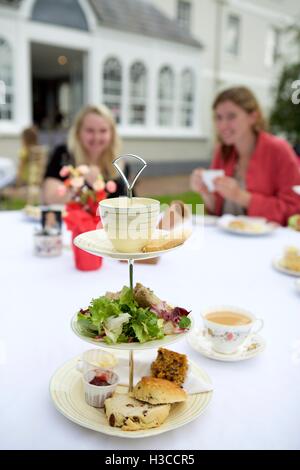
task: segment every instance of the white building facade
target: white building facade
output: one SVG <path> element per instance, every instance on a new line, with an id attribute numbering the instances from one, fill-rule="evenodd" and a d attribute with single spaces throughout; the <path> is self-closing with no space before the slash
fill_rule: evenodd
<path id="1" fill-rule="evenodd" d="M 52 0 L 0 0 L 0 155 L 17 157 L 18 137 L 22 129 L 36 121 L 44 133 L 52 134 L 69 125 L 73 116 L 83 104 L 105 102 L 112 110 L 118 123 L 118 128 L 124 142 L 124 151 L 140 154 L 150 161 L 188 164 L 209 159 L 213 142 L 211 104 L 217 91 L 227 86 L 242 84 L 252 88 L 267 111 L 270 105 L 271 90 L 278 67 L 282 62 L 282 55 L 289 53 L 291 61 L 294 53 L 291 48 L 287 49 L 283 29 L 294 21 L 300 5 L 297 0 Z"/>
<path id="2" fill-rule="evenodd" d="M 43 0 L 25 0 L 15 2 L 14 7 L 4 0 L 0 5 L 0 79 L 6 86 L 6 103 L 0 106 L 0 118 L 1 154 L 15 152 L 12 144 L 23 128 L 35 121 L 46 131 L 54 127 L 58 103 L 60 116 L 64 110 L 68 121 L 83 104 L 105 102 L 114 112 L 120 133 L 125 143 L 125 150 L 139 152 L 151 160 L 156 161 L 180 158 L 180 154 L 174 155 L 172 151 L 164 152 L 158 144 L 162 141 L 176 148 L 176 143 L 189 141 L 198 142 L 202 135 L 200 109 L 201 98 L 198 87 L 200 79 L 202 46 L 188 34 L 181 34 L 176 24 L 154 10 L 160 21 L 170 29 L 169 37 L 165 34 L 155 37 L 146 34 L 121 30 L 99 22 L 99 18 L 95 12 L 95 3 L 101 12 L 102 1 L 74 0 L 47 1 Z M 68 23 L 61 19 L 66 10 L 62 7 L 68 8 L 71 18 Z M 117 7 L 118 0 L 106 0 L 106 4 L 113 1 Z M 132 0 L 126 0 L 129 6 L 134 6 Z M 107 13 L 106 22 L 110 19 Z"/>
<path id="3" fill-rule="evenodd" d="M 202 123 L 202 129 L 204 137 L 211 138 L 212 133 L 211 105 L 216 94 L 221 89 L 237 85 L 245 85 L 254 90 L 267 115 L 273 99 L 272 89 L 276 82 L 278 72 L 284 62 L 300 61 L 296 45 L 291 43 L 291 35 L 287 32 L 287 28 L 294 24 L 300 24 L 300 0 L 147 0 L 159 8 L 172 19 L 176 20 L 181 27 L 189 32 L 203 44 L 202 67 L 199 88 L 203 90 L 202 113 L 206 118 Z"/>

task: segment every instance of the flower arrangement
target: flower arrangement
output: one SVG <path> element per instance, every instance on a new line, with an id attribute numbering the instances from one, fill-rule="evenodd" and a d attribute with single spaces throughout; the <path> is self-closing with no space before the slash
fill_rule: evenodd
<path id="1" fill-rule="evenodd" d="M 96 179 L 91 186 L 85 178 L 90 172 L 88 165 L 80 165 L 76 167 L 69 165 L 63 167 L 60 172 L 60 176 L 66 178 L 64 181 L 64 186 L 61 186 L 58 191 L 61 196 L 65 195 L 68 189 L 70 191 L 71 197 L 71 201 L 67 205 L 67 211 L 71 209 L 80 209 L 94 216 L 97 216 L 98 203 L 102 200 L 106 198 L 109 193 L 114 193 L 117 188 L 116 183 L 112 180 L 105 183 L 102 175 L 99 173 Z"/>
<path id="2" fill-rule="evenodd" d="M 69 165 L 62 168 L 59 175 L 64 178 L 64 185 L 59 188 L 59 195 L 64 196 L 69 190 L 70 196 L 70 200 L 66 204 L 66 212 L 64 219 L 67 227 L 72 233 L 72 243 L 76 235 L 102 227 L 98 211 L 98 205 L 100 201 L 107 198 L 108 194 L 116 192 L 117 186 L 114 181 L 105 182 L 102 175 L 98 174 L 96 178 L 92 184 L 89 183 L 87 177 L 91 171 L 87 165 L 82 165 L 75 167 Z M 86 271 L 98 269 L 102 263 L 102 258 L 84 252 L 72 244 L 75 260 L 75 264 L 78 269 Z"/>

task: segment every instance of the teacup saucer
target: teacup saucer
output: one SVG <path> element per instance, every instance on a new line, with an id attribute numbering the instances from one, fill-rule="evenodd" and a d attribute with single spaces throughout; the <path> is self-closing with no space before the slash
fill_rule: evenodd
<path id="1" fill-rule="evenodd" d="M 187 340 L 190 346 L 205 357 L 215 360 L 227 362 L 233 362 L 240 361 L 252 358 L 262 352 L 265 348 L 266 344 L 264 339 L 260 335 L 256 334 L 252 335 L 250 340 L 249 340 L 233 354 L 224 354 L 217 352 L 212 349 L 211 343 L 206 337 L 204 333 L 204 329 L 195 329 L 187 336 Z"/>

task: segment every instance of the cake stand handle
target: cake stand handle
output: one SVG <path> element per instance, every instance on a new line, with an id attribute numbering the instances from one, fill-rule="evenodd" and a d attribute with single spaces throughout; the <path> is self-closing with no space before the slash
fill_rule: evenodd
<path id="1" fill-rule="evenodd" d="M 134 371 L 134 352 L 135 351 L 131 350 L 129 352 L 129 393 L 133 392 Z"/>
<path id="2" fill-rule="evenodd" d="M 125 184 L 127 188 L 127 194 L 128 198 L 132 199 L 132 191 L 135 184 L 137 180 L 142 172 L 147 166 L 147 165 L 146 161 L 142 158 L 136 155 L 132 154 L 128 154 L 121 156 L 114 160 L 113 164 L 119 173 Z M 129 157 L 135 159 L 141 162 L 143 166 L 140 169 L 134 178 L 132 183 L 130 184 L 127 179 L 123 171 L 119 165 L 118 164 L 119 161 L 123 159 Z"/>

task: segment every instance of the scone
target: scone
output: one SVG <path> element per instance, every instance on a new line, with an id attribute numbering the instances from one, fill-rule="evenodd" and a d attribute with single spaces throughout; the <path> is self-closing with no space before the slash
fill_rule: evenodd
<path id="1" fill-rule="evenodd" d="M 163 348 L 159 348 L 156 359 L 151 365 L 151 372 L 154 377 L 165 379 L 178 384 L 178 385 L 182 385 L 187 377 L 188 367 L 188 360 L 186 355 L 182 354 Z"/>
<path id="2" fill-rule="evenodd" d="M 174 383 L 167 380 L 162 379 L 153 377 L 143 377 L 136 385 L 133 390 L 133 394 L 136 399 L 155 405 L 164 404 L 169 404 L 186 401 L 187 396 L 186 392 L 181 387 Z"/>
<path id="3" fill-rule="evenodd" d="M 113 397 L 106 399 L 104 405 L 104 409 L 110 426 L 115 427 L 119 427 L 125 431 L 133 431 L 158 427 L 165 421 L 169 414 L 171 406 L 168 404 L 154 406 L 150 404 L 142 402 L 130 397 L 128 394 L 114 394 Z"/>

